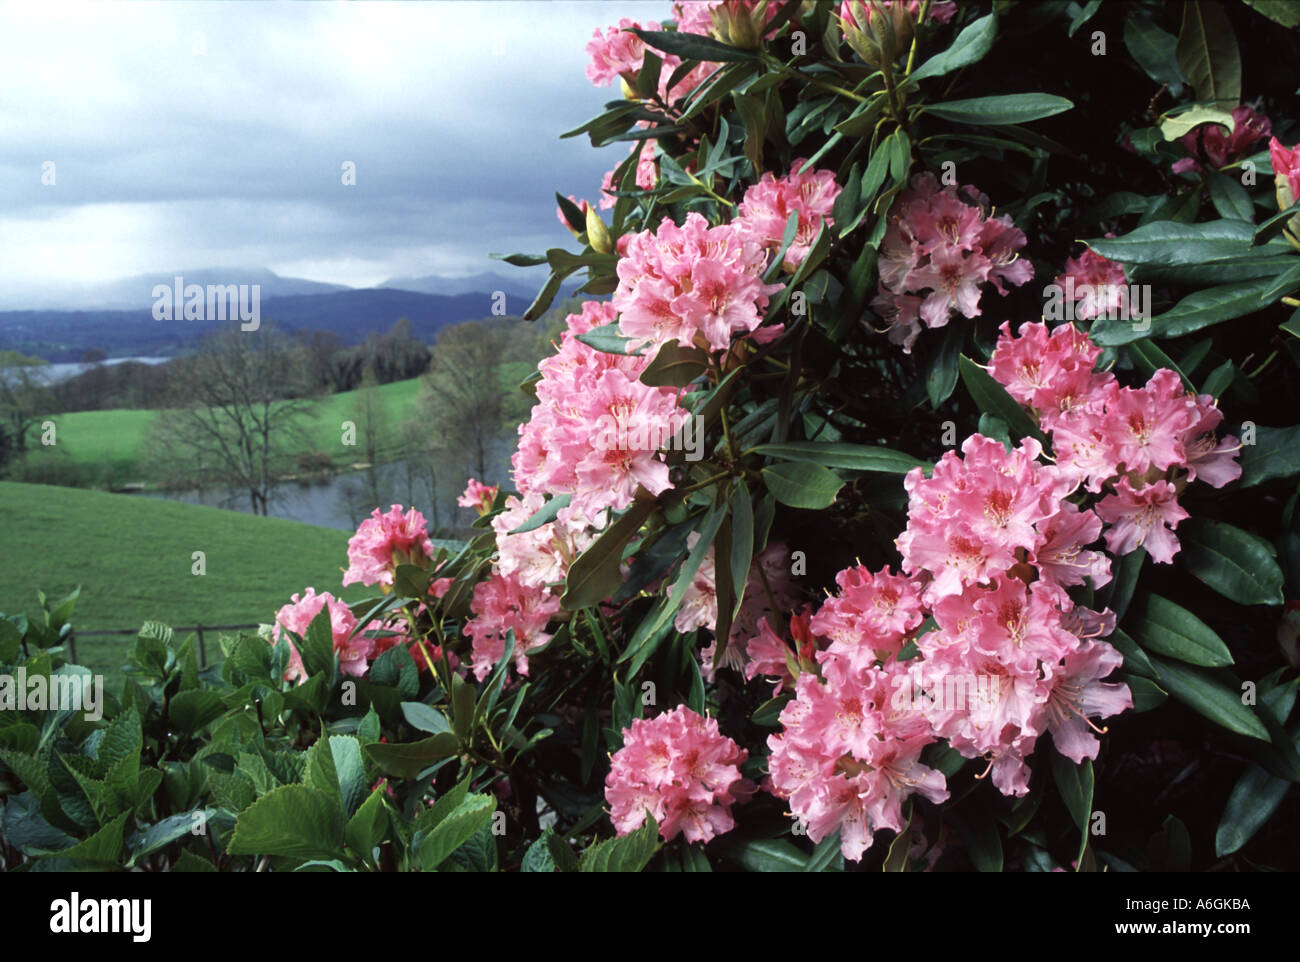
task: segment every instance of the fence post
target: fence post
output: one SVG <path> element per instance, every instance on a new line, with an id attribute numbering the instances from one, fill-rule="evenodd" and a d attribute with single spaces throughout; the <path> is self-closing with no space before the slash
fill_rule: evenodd
<path id="1" fill-rule="evenodd" d="M 197 639 L 200 668 L 207 668 L 206 655 L 203 634 L 203 629 L 201 625 L 196 625 Z"/>

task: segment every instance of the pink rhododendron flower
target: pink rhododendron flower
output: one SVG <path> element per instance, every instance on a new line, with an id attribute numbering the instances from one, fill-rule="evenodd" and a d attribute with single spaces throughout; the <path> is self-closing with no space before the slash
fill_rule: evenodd
<path id="1" fill-rule="evenodd" d="M 623 747 L 610 757 L 611 769 L 605 780 L 605 797 L 610 806 L 610 816 L 618 835 L 624 835 L 644 825 L 647 810 L 656 819 L 661 837 L 669 842 L 681 832 L 689 842 L 705 842 L 734 828 L 731 806 L 752 794 L 753 784 L 742 777 L 739 766 L 747 759 L 747 752 L 720 732 L 716 719 L 700 716 L 685 705 L 650 719 L 635 719 L 623 733 Z"/>
<path id="2" fill-rule="evenodd" d="M 920 584 L 910 579 L 892 574 L 886 569 L 875 575 L 864 566 L 859 565 L 841 571 L 835 576 L 840 591 L 827 598 L 810 622 L 809 628 L 815 634 L 829 639 L 830 644 L 816 655 L 828 674 L 861 671 L 871 666 L 878 660 L 897 654 L 907 635 L 923 621 Z"/>
<path id="3" fill-rule="evenodd" d="M 926 718 L 919 712 L 895 712 L 889 708 L 896 673 L 904 670 L 892 662 L 885 668 L 873 667 L 821 681 L 812 673 L 801 674 L 795 684 L 796 698 L 787 705 L 780 716 L 783 731 L 769 737 L 769 790 L 789 802 L 791 813 L 805 825 L 809 838 L 816 843 L 839 829 L 843 855 L 859 861 L 878 829 L 888 828 L 900 833 L 904 826 L 901 805 L 911 794 L 919 794 L 935 803 L 949 797 L 943 774 L 920 763 L 921 751 L 936 739 Z"/>
<path id="4" fill-rule="evenodd" d="M 1074 316 L 1081 320 L 1087 320 L 1099 316 L 1123 318 L 1128 310 L 1128 279 L 1121 265 L 1102 256 L 1086 248 L 1079 257 L 1068 259 L 1063 273 L 1053 282 L 1064 291 L 1065 300 L 1075 303 Z"/>
<path id="5" fill-rule="evenodd" d="M 1235 457 L 1241 446 L 1235 437 L 1218 438 L 1215 433 L 1223 418 L 1212 396 L 1189 393 L 1177 372 L 1160 368 L 1141 389 L 1124 387 L 1111 375 L 1090 370 L 1100 352 L 1072 325 L 1061 326 L 1048 336 L 1044 325 L 1025 324 L 1013 338 L 1006 323 L 988 369 L 1013 397 L 1037 414 L 1043 427 L 1051 431 L 1053 457 L 1061 475 L 1098 494 L 1109 484 L 1115 489 L 1097 504 L 1094 515 L 1111 526 L 1104 532 L 1109 551 L 1123 555 L 1142 545 L 1157 563 L 1170 563 L 1180 546 L 1172 530 L 1187 514 L 1176 501 L 1177 485 L 1199 479 L 1216 488 L 1234 481 L 1242 471 Z M 1038 528 L 1049 540 L 1037 546 L 1031 559 L 1041 574 L 1068 586 L 1086 571 L 1096 587 L 1109 577 L 1106 560 L 1086 547 L 1098 534 L 1089 514 L 1075 515 L 1069 508 L 1056 520 Z"/>
<path id="6" fill-rule="evenodd" d="M 1240 477 L 1242 471 L 1235 454 L 1241 449 L 1240 441 L 1234 436 L 1228 435 L 1221 439 L 1216 438 L 1215 430 L 1224 418 L 1211 395 L 1198 395 L 1194 401 L 1194 418 L 1181 439 L 1189 480 L 1201 480 L 1215 488 L 1220 488 Z"/>
<path id="7" fill-rule="evenodd" d="M 432 543 L 426 531 L 426 522 L 421 513 L 412 507 L 404 515 L 400 505 L 392 505 L 388 513 L 381 513 L 377 507 L 369 518 L 363 521 L 348 543 L 349 567 L 343 575 L 342 584 L 346 585 L 359 582 L 366 585 L 379 584 L 392 587 L 395 568 L 401 564 L 425 565 L 434 553 Z"/>
<path id="8" fill-rule="evenodd" d="M 1276 177 L 1285 179 L 1293 199 L 1300 197 L 1300 145 L 1289 149 L 1282 146 L 1276 137 L 1272 137 L 1269 144 L 1270 162 Z"/>
<path id="9" fill-rule="evenodd" d="M 457 504 L 462 507 L 473 508 L 481 517 L 491 511 L 498 492 L 498 486 L 484 484 L 470 477 L 464 493 L 458 497 Z"/>
<path id="10" fill-rule="evenodd" d="M 648 345 L 651 357 L 662 344 L 674 341 L 683 346 L 701 345 L 712 351 L 728 349 L 735 334 L 768 338 L 779 332 L 779 328 L 757 332 L 770 296 L 782 287 L 760 280 L 767 265 L 767 253 L 744 226 L 734 223 L 711 228 L 701 215 L 692 211 L 680 227 L 667 217 L 656 231 L 626 235 L 617 268 L 620 283 L 612 298 L 622 333 L 638 345 Z"/>
<path id="11" fill-rule="evenodd" d="M 1054 746 L 1063 755 L 1080 764 L 1084 758 L 1096 759 L 1100 745 L 1093 732 L 1102 733 L 1089 721 L 1090 717 L 1108 717 L 1133 708 L 1132 694 L 1126 685 L 1102 683 L 1101 679 L 1123 666 L 1123 657 L 1113 646 L 1103 643 L 1083 643 L 1065 655 L 1054 671 L 1045 710 L 1047 729 L 1052 733 Z"/>
<path id="12" fill-rule="evenodd" d="M 621 78 L 634 88 L 644 62 L 646 44 L 631 30 L 640 28 L 649 31 L 658 31 L 663 28 L 658 22 L 650 21 L 642 24 L 627 18 L 621 18 L 617 26 L 607 27 L 604 32 L 598 29 L 593 32 L 593 38 L 584 48 L 592 58 L 586 69 L 587 78 L 596 86 L 607 86 Z M 682 61 L 674 55 L 663 55 L 663 77 L 665 81 Z"/>
<path id="13" fill-rule="evenodd" d="M 1074 484 L 1062 473 L 1037 461 L 1042 449 L 1031 437 L 1023 440 L 1021 446 L 1008 452 L 1000 442 L 975 434 L 962 443 L 963 458 L 948 450 L 937 464 L 930 480 L 917 468 L 908 474 L 904 483 L 910 497 L 908 527 L 897 540 L 905 571 L 915 575 L 924 572 L 933 578 L 925 590 L 926 603 L 934 604 L 947 595 L 958 594 L 967 586 L 980 583 L 1017 563 L 1017 552 L 1032 552 L 1047 539 L 1037 527 L 1054 516 Z"/>
<path id="14" fill-rule="evenodd" d="M 930 328 L 945 326 L 954 310 L 969 318 L 982 314 L 979 304 L 981 286 L 989 282 L 1002 296 L 1007 293 L 1004 282 L 1018 287 L 1033 276 L 1032 266 L 1017 253 L 1026 243 L 1025 235 L 1012 224 L 1010 217 L 987 218 L 988 198 L 973 187 L 963 189 L 976 204 L 961 202 L 954 184 L 940 188 L 937 178 L 927 172 L 912 178 L 912 189 L 901 194 L 889 212 L 879 263 L 879 291 L 870 306 L 888 325 L 890 339 L 909 353 L 923 323 Z"/>
<path id="15" fill-rule="evenodd" d="M 833 225 L 831 210 L 841 189 L 835 182 L 833 172 L 826 170 L 804 169 L 808 161 L 801 158 L 795 160 L 788 175 L 778 179 L 770 172 L 765 172 L 759 183 L 748 188 L 738 209 L 738 221 L 753 232 L 760 245 L 775 251 L 780 249 L 787 221 L 792 213 L 797 213 L 798 223 L 794 240 L 786 251 L 783 267 L 792 273 L 804 262 L 820 229 Z"/>
<path id="16" fill-rule="evenodd" d="M 1105 534 L 1108 550 L 1117 555 L 1127 554 L 1139 547 L 1143 547 L 1156 563 L 1171 563 L 1180 546 L 1172 529 L 1189 514 L 1177 503 L 1175 486 L 1166 481 L 1157 481 L 1135 490 L 1126 476 L 1119 480 L 1115 493 L 1103 498 L 1096 508 L 1098 516 L 1111 525 Z"/>
<path id="17" fill-rule="evenodd" d="M 465 624 L 463 633 L 472 639 L 471 665 L 476 678 L 481 681 L 490 673 L 497 662 L 504 656 L 507 632 L 513 630 L 515 639 L 514 656 L 515 669 L 520 675 L 528 676 L 528 653 L 546 645 L 552 636 L 543 631 L 560 606 L 558 597 L 545 588 L 525 587 L 516 577 L 493 574 L 487 579 L 476 584 L 470 606 L 473 615 Z"/>
<path id="18" fill-rule="evenodd" d="M 293 594 L 290 603 L 282 607 L 276 615 L 273 638 L 278 641 L 287 631 L 303 637 L 314 618 L 328 605 L 334 648 L 339 657 L 341 672 L 358 677 L 366 673 L 368 660 L 372 657 L 374 642 L 368 635 L 356 633 L 357 621 L 345 603 L 328 592 L 318 594 L 309 586 L 301 595 Z M 300 685 L 308 677 L 299 652 L 293 642 L 287 639 L 290 647 L 290 663 L 283 679 Z"/>
<path id="19" fill-rule="evenodd" d="M 556 550 L 566 557 L 575 529 L 598 523 L 603 528 L 605 509 L 621 510 L 630 504 L 639 485 L 654 495 L 670 488 L 669 472 L 662 452 L 684 424 L 688 413 L 677 404 L 675 388 L 646 386 L 638 378 L 654 356 L 620 355 L 595 350 L 577 339 L 593 327 L 612 323 L 616 317 L 613 305 L 587 301 L 580 314 L 570 316 L 557 353 L 538 364 L 543 377 L 537 383 L 537 400 L 528 422 L 521 426 L 518 448 L 512 460 L 515 483 L 522 496 L 571 495 L 571 504 L 557 519 L 568 528 Z M 530 539 L 539 545 L 556 532 L 552 527 Z M 526 521 L 532 511 L 512 515 L 513 528 Z M 498 525 L 499 535 L 511 530 Z M 531 503 L 540 508 L 541 502 L 536 498 Z"/>
<path id="20" fill-rule="evenodd" d="M 1009 322 L 1004 322 L 989 367 L 990 372 L 1018 402 L 1034 410 L 1044 428 L 1050 431 L 1060 421 L 1061 417 L 1101 391 L 1114 375 L 1095 373 L 1094 365 L 1101 352 L 1088 337 L 1072 325 L 1064 325 L 1049 333 L 1045 323 L 1022 323 L 1018 336 L 1012 336 Z"/>

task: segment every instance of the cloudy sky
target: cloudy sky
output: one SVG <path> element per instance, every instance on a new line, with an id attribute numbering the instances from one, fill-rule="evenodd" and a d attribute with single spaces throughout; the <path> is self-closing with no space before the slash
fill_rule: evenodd
<path id="1" fill-rule="evenodd" d="M 589 119 L 617 92 L 591 87 L 584 74 L 591 31 L 624 17 L 667 18 L 669 2 L 588 2 L 234 3 L 59 3 L 0 3 L 0 289 L 8 294 L 189 267 L 267 267 L 281 274 L 364 287 L 394 276 L 513 270 L 486 259 L 489 252 L 544 249 L 571 239 L 555 219 L 553 191 L 596 198 L 602 174 L 625 156 L 622 144 L 595 151 L 585 137 L 559 141 L 558 134 Z M 342 185 L 342 164 L 356 164 L 356 187 Z M 54 186 L 41 183 L 45 163 L 53 162 Z"/>

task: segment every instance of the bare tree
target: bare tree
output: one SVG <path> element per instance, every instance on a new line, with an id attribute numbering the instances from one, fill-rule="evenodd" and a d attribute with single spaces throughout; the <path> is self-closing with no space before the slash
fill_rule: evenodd
<path id="1" fill-rule="evenodd" d="M 502 365 L 508 343 L 507 334 L 478 322 L 467 322 L 443 329 L 434 347 L 429 371 L 422 380 L 421 407 L 429 430 L 440 448 L 461 452 L 480 480 L 486 480 L 493 448 L 502 435 L 503 404 Z"/>
<path id="2" fill-rule="evenodd" d="M 274 327 L 266 324 L 250 333 L 231 327 L 206 337 L 197 355 L 187 360 L 175 380 L 176 392 L 171 404 L 155 420 L 154 438 L 167 457 L 186 463 L 189 476 L 216 480 L 246 493 L 253 513 L 266 515 L 275 479 L 303 438 L 302 422 L 314 402 L 301 396 L 306 393 L 301 353 Z"/>

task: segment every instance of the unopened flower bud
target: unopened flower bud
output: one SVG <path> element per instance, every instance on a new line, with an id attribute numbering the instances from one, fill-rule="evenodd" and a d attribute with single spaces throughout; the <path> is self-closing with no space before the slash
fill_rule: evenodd
<path id="1" fill-rule="evenodd" d="M 598 252 L 604 254 L 612 253 L 614 249 L 614 242 L 606 226 L 594 207 L 588 206 L 586 210 L 586 232 L 589 245 Z"/>
<path id="2" fill-rule="evenodd" d="M 895 60 L 911 42 L 913 35 L 912 18 L 905 3 L 886 0 L 847 0 L 842 4 L 839 14 L 844 35 L 853 50 L 870 66 L 880 69 Z"/>
<path id="3" fill-rule="evenodd" d="M 762 0 L 752 5 L 736 0 L 729 0 L 711 11 L 714 26 L 712 32 L 715 38 L 722 42 L 741 49 L 758 49 L 761 45 L 767 21 L 768 0 Z"/>

